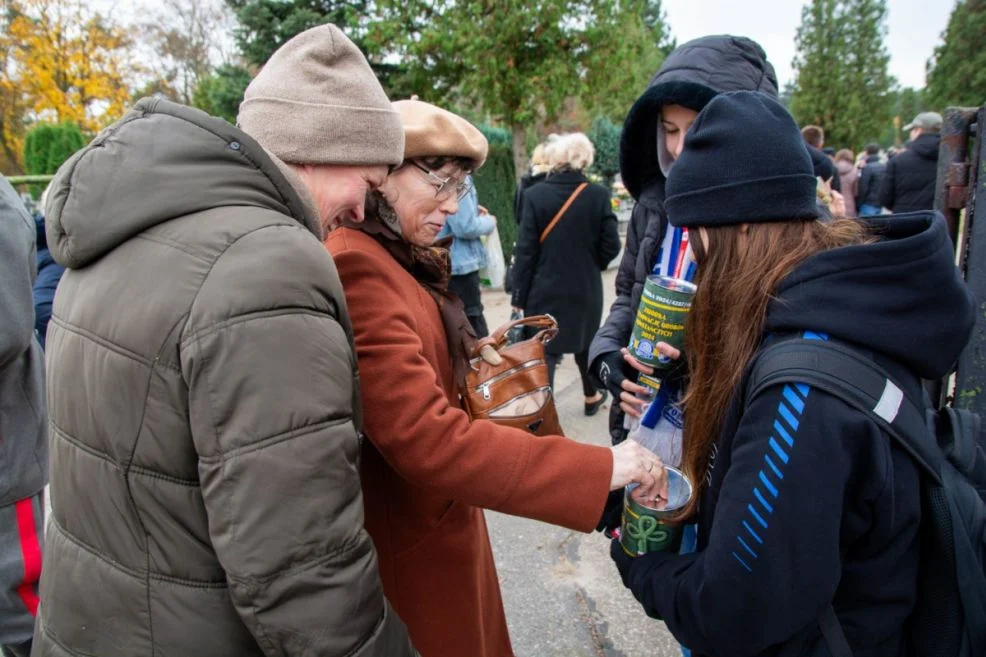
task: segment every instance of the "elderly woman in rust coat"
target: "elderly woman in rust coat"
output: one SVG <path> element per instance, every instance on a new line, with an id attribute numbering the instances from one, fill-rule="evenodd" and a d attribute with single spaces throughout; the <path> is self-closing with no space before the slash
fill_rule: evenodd
<path id="1" fill-rule="evenodd" d="M 368 199 L 365 221 L 350 221 L 330 234 L 325 242 L 336 263 L 352 317 L 362 389 L 365 431 L 362 471 L 367 528 L 377 547 L 386 596 L 406 623 L 416 647 L 427 657 L 510 657 L 512 653 L 483 508 L 492 509 L 588 532 L 597 526 L 608 492 L 640 480 L 643 496 L 655 497 L 666 482 L 655 456 L 632 442 L 613 448 L 578 443 L 562 436 L 534 437 L 522 431 L 471 418 L 462 410 L 458 389 L 474 338 L 459 301 L 446 290 L 450 272 L 448 250 L 433 244 L 448 215 L 456 212 L 458 199 L 468 192 L 466 175 L 482 165 L 488 146 L 480 131 L 459 116 L 415 100 L 395 102 L 406 132 L 405 160 Z"/>

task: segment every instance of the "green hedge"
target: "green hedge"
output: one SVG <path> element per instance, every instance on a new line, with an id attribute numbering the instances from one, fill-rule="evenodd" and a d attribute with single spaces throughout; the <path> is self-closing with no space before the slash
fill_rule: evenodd
<path id="1" fill-rule="evenodd" d="M 512 142 L 512 137 L 510 131 L 502 128 L 494 127 L 484 123 L 480 123 L 477 127 L 484 135 L 487 139 L 490 145 L 499 145 L 504 144 L 509 146 Z"/>
<path id="2" fill-rule="evenodd" d="M 56 173 L 59 167 L 77 151 L 85 146 L 86 140 L 79 126 L 72 122 L 56 123 L 38 123 L 26 133 L 23 152 L 26 172 L 29 175 L 48 175 Z M 30 189 L 33 198 L 37 200 L 44 189 L 44 185 L 31 185 Z"/>
<path id="3" fill-rule="evenodd" d="M 514 215 L 515 171 L 511 147 L 507 144 L 491 144 L 488 158 L 485 164 L 473 177 L 478 195 L 479 203 L 487 208 L 497 218 L 498 230 L 504 254 L 505 262 L 509 263 L 516 237 L 517 225 Z"/>
<path id="4" fill-rule="evenodd" d="M 213 73 L 200 79 L 197 86 L 193 92 L 192 102 L 193 106 L 217 117 L 222 118 L 235 125 L 239 106 L 242 101 L 246 89 L 252 79 L 251 73 L 244 68 L 231 65 L 221 65 Z"/>
<path id="5" fill-rule="evenodd" d="M 603 116 L 595 120 L 588 135 L 595 148 L 595 160 L 590 172 L 600 176 L 604 186 L 611 189 L 614 176 L 620 172 L 619 161 L 619 151 L 622 128 L 614 124 Z"/>

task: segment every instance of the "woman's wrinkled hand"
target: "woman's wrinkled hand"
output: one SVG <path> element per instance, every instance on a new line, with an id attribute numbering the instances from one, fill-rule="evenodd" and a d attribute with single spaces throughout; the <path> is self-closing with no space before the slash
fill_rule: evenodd
<path id="1" fill-rule="evenodd" d="M 626 440 L 618 445 L 611 448 L 613 455 L 613 469 L 610 490 L 618 490 L 631 483 L 638 483 L 632 494 L 633 498 L 647 505 L 652 505 L 658 500 L 668 498 L 668 480 L 667 473 L 660 458 L 633 440 Z"/>

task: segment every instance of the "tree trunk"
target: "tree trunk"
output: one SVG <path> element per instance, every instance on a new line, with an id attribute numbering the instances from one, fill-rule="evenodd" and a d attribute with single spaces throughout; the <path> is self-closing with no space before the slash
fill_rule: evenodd
<path id="1" fill-rule="evenodd" d="M 515 181 L 519 184 L 520 180 L 528 172 L 528 163 L 526 149 L 526 131 L 524 125 L 515 122 L 512 126 L 512 146 L 513 158 L 515 169 Z"/>

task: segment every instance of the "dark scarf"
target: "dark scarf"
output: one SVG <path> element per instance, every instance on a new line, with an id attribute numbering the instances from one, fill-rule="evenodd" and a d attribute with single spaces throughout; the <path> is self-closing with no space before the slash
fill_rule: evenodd
<path id="1" fill-rule="evenodd" d="M 449 250 L 453 237 L 443 238 L 430 247 L 417 246 L 406 241 L 390 226 L 398 225 L 396 213 L 379 192 L 372 192 L 367 195 L 365 219 L 362 223 L 344 221 L 343 225 L 363 232 L 371 236 L 386 249 L 391 256 L 422 285 L 436 303 L 441 315 L 457 384 L 462 385 L 469 367 L 469 360 L 477 339 L 474 331 L 464 311 L 464 307 L 460 299 L 448 289 L 451 272 L 451 258 Z"/>

